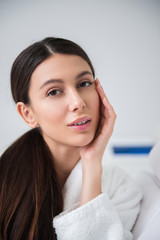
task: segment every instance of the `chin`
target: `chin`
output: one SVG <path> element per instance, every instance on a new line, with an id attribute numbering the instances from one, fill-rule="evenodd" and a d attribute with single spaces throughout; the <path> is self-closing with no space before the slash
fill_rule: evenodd
<path id="1" fill-rule="evenodd" d="M 94 135 L 86 137 L 82 137 L 82 139 L 81 139 L 77 142 L 77 146 L 82 147 L 89 145 L 93 140 L 94 139 Z"/>

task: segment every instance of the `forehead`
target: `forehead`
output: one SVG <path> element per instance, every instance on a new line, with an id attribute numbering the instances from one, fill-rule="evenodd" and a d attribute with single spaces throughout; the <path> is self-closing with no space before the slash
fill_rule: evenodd
<path id="1" fill-rule="evenodd" d="M 52 78 L 64 78 L 68 76 L 69 77 L 73 77 L 78 74 L 82 71 L 90 71 L 91 73 L 91 69 L 87 62 L 85 60 L 78 56 L 74 55 L 55 54 L 53 55 L 43 62 L 35 69 L 32 75 L 31 80 L 37 79 L 38 77 L 39 81 L 42 79 L 44 80 Z"/>

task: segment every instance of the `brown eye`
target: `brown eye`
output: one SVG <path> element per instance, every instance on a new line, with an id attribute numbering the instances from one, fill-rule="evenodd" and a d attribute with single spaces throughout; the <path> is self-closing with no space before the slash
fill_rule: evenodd
<path id="1" fill-rule="evenodd" d="M 62 92 L 60 90 L 56 89 L 52 90 L 47 93 L 47 96 L 55 96 L 60 94 Z"/>
<path id="2" fill-rule="evenodd" d="M 89 86 L 93 84 L 93 83 L 89 81 L 86 81 L 79 83 L 78 88 L 88 87 Z"/>

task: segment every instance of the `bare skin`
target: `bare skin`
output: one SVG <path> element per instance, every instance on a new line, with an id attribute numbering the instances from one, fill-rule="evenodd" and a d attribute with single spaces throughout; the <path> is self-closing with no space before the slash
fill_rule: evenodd
<path id="1" fill-rule="evenodd" d="M 77 56 L 71 55 L 55 54 L 42 63 L 36 68 L 31 77 L 31 82 L 29 91 L 29 95 L 31 102 L 28 106 L 21 102 L 17 103 L 17 110 L 29 126 L 33 128 L 39 125 L 44 139 L 48 145 L 53 155 L 53 163 L 63 187 L 67 178 L 81 157 L 82 165 L 82 173 L 83 177 L 82 182 L 82 187 L 80 205 L 82 205 L 96 197 L 101 193 L 102 159 L 104 152 L 112 133 L 116 117 L 116 115 L 105 94 L 98 79 L 94 80 L 92 72 L 87 62 Z M 73 123 L 75 119 L 82 119 L 87 117 L 91 120 L 88 126 L 83 131 L 82 129 L 76 130 L 74 126 L 70 127 L 70 123 Z M 95 138 L 97 128 L 99 126 L 98 133 Z"/>
<path id="2" fill-rule="evenodd" d="M 116 118 L 116 115 L 113 108 L 110 104 L 108 100 L 98 79 L 97 79 L 95 84 L 101 100 L 101 107 L 100 128 L 100 132 L 97 138 L 90 144 L 88 146 L 82 147 L 79 150 L 81 156 L 82 162 L 83 177 L 82 188 L 80 203 L 80 205 L 82 205 L 93 199 L 98 196 L 101 192 L 101 187 L 102 165 L 102 159 L 105 149 L 112 134 Z"/>

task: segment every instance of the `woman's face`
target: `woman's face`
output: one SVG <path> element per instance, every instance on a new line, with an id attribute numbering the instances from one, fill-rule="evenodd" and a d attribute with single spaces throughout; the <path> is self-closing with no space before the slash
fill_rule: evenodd
<path id="1" fill-rule="evenodd" d="M 52 143 L 70 146 L 84 146 L 88 144 L 93 140 L 99 121 L 99 97 L 95 88 L 93 75 L 88 63 L 78 56 L 72 55 L 55 54 L 39 65 L 32 74 L 29 95 L 31 102 L 30 107 L 34 116 L 34 117 L 41 128 L 43 136 L 47 143 L 51 144 Z"/>

